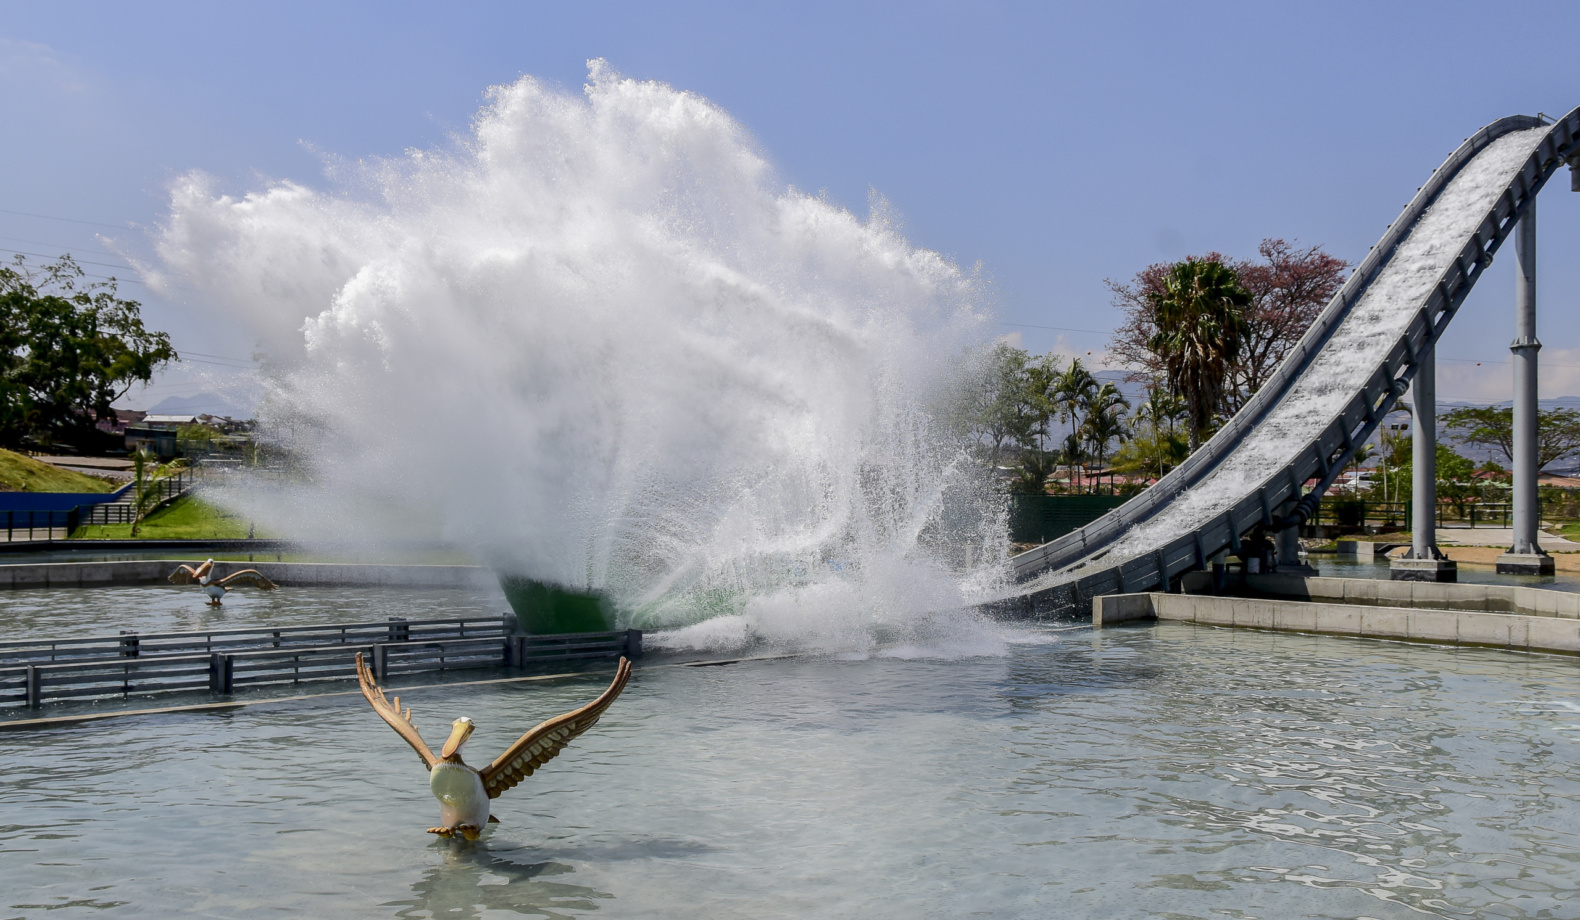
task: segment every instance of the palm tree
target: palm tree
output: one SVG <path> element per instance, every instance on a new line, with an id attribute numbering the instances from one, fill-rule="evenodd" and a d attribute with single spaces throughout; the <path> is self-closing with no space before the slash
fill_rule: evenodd
<path id="1" fill-rule="evenodd" d="M 1177 437 L 1177 425 L 1189 417 L 1184 401 L 1170 391 L 1162 380 L 1153 380 L 1147 390 L 1147 399 L 1136 408 L 1133 428 L 1138 432 L 1143 424 L 1151 431 L 1148 439 L 1156 464 L 1156 476 L 1161 479 L 1172 466 L 1170 458 L 1173 452 L 1170 448 Z M 1143 463 L 1135 467 L 1137 471 L 1152 473 L 1151 465 Z"/>
<path id="2" fill-rule="evenodd" d="M 1131 431 L 1125 421 L 1124 414 L 1130 407 L 1130 403 L 1112 382 L 1103 384 L 1092 396 L 1086 407 L 1086 418 L 1082 429 L 1087 443 L 1091 448 L 1101 468 L 1106 460 L 1108 445 L 1117 439 L 1123 441 Z"/>
<path id="3" fill-rule="evenodd" d="M 1135 415 L 1138 422 L 1143 422 L 1159 432 L 1172 436 L 1176 434 L 1176 427 L 1178 423 L 1188 418 L 1188 408 L 1183 401 L 1158 380 L 1148 387 L 1147 400 L 1137 407 Z"/>
<path id="4" fill-rule="evenodd" d="M 1033 432 L 1036 436 L 1038 451 L 1045 450 L 1044 438 L 1049 434 L 1049 426 L 1058 411 L 1057 387 L 1062 374 L 1059 368 L 1059 356 L 1051 352 L 1028 364 L 1026 371 L 1026 385 L 1035 421 Z"/>
<path id="5" fill-rule="evenodd" d="M 130 535 L 137 538 L 142 521 L 167 497 L 164 482 L 184 468 L 185 460 L 179 459 L 163 464 L 158 463 L 155 457 L 143 446 L 131 455 L 134 466 L 134 477 L 132 489 L 132 523 Z"/>
<path id="6" fill-rule="evenodd" d="M 1064 370 L 1053 378 L 1051 390 L 1053 396 L 1052 403 L 1058 409 L 1060 416 L 1070 422 L 1070 432 L 1066 439 L 1065 449 L 1067 462 L 1071 464 L 1073 478 L 1075 466 L 1083 455 L 1081 427 L 1085 409 L 1099 388 L 1096 380 L 1077 357 Z"/>
<path id="7" fill-rule="evenodd" d="M 1349 464 L 1349 470 L 1352 475 L 1352 492 L 1359 495 L 1359 471 L 1365 462 L 1375 456 L 1377 452 L 1375 446 L 1370 443 L 1365 443 L 1356 448 Z"/>
<path id="8" fill-rule="evenodd" d="M 1186 402 L 1190 414 L 1189 447 L 1194 452 L 1223 402 L 1225 386 L 1247 333 L 1244 311 L 1251 300 L 1232 269 L 1213 259 L 1189 259 L 1173 266 L 1163 280 L 1162 290 L 1149 296 L 1157 331 L 1148 341 L 1148 348 L 1160 357 L 1170 389 Z"/>

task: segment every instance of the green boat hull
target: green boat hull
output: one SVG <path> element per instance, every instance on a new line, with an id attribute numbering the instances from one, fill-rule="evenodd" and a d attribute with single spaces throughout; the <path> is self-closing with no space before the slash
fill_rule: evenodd
<path id="1" fill-rule="evenodd" d="M 595 592 L 577 591 L 525 578 L 501 577 L 501 587 L 515 615 L 519 632 L 532 635 L 605 632 L 616 629 L 616 616 L 613 607 L 605 597 Z"/>

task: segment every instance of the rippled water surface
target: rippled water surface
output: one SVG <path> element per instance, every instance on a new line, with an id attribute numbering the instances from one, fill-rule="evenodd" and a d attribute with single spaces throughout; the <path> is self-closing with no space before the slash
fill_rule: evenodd
<path id="1" fill-rule="evenodd" d="M 220 608 L 209 607 L 199 587 L 189 585 L 16 590 L 0 591 L 0 630 L 6 638 L 68 637 L 114 635 L 125 629 L 149 633 L 384 621 L 392 616 L 413 619 L 495 615 L 508 612 L 508 605 L 500 591 L 371 587 L 285 587 L 267 592 L 245 587 L 227 593 Z"/>
<path id="2" fill-rule="evenodd" d="M 1050 633 L 1011 647 L 1007 656 L 941 660 L 798 658 L 699 668 L 646 664 L 600 726 L 495 805 L 502 822 L 479 844 L 439 841 L 422 832 L 437 815 L 417 758 L 352 694 L 208 715 L 168 714 L 0 735 L 0 916 L 233 917 L 1168 917 L 1577 917 L 1580 673 L 1573 659 L 1368 641 L 1217 630 L 1172 623 L 1131 629 Z M 478 720 L 469 759 L 484 762 L 533 721 L 586 701 L 607 676 L 411 691 L 407 700 L 432 738 L 460 713 Z"/>

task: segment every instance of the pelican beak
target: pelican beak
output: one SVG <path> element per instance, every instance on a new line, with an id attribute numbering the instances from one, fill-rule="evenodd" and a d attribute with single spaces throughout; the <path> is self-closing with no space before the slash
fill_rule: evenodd
<path id="1" fill-rule="evenodd" d="M 468 718 L 462 717 L 452 722 L 452 730 L 441 751 L 441 759 L 447 760 L 457 754 L 459 750 L 475 729 L 475 724 Z"/>

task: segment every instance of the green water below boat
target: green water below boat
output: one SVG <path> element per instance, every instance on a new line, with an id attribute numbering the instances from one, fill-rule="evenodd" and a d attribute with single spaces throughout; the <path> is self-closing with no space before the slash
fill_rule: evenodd
<path id="1" fill-rule="evenodd" d="M 617 627 L 614 608 L 605 596 L 595 592 L 578 591 L 525 578 L 501 577 L 501 587 L 515 615 L 520 631 L 533 635 L 546 635 L 611 631 Z"/>

